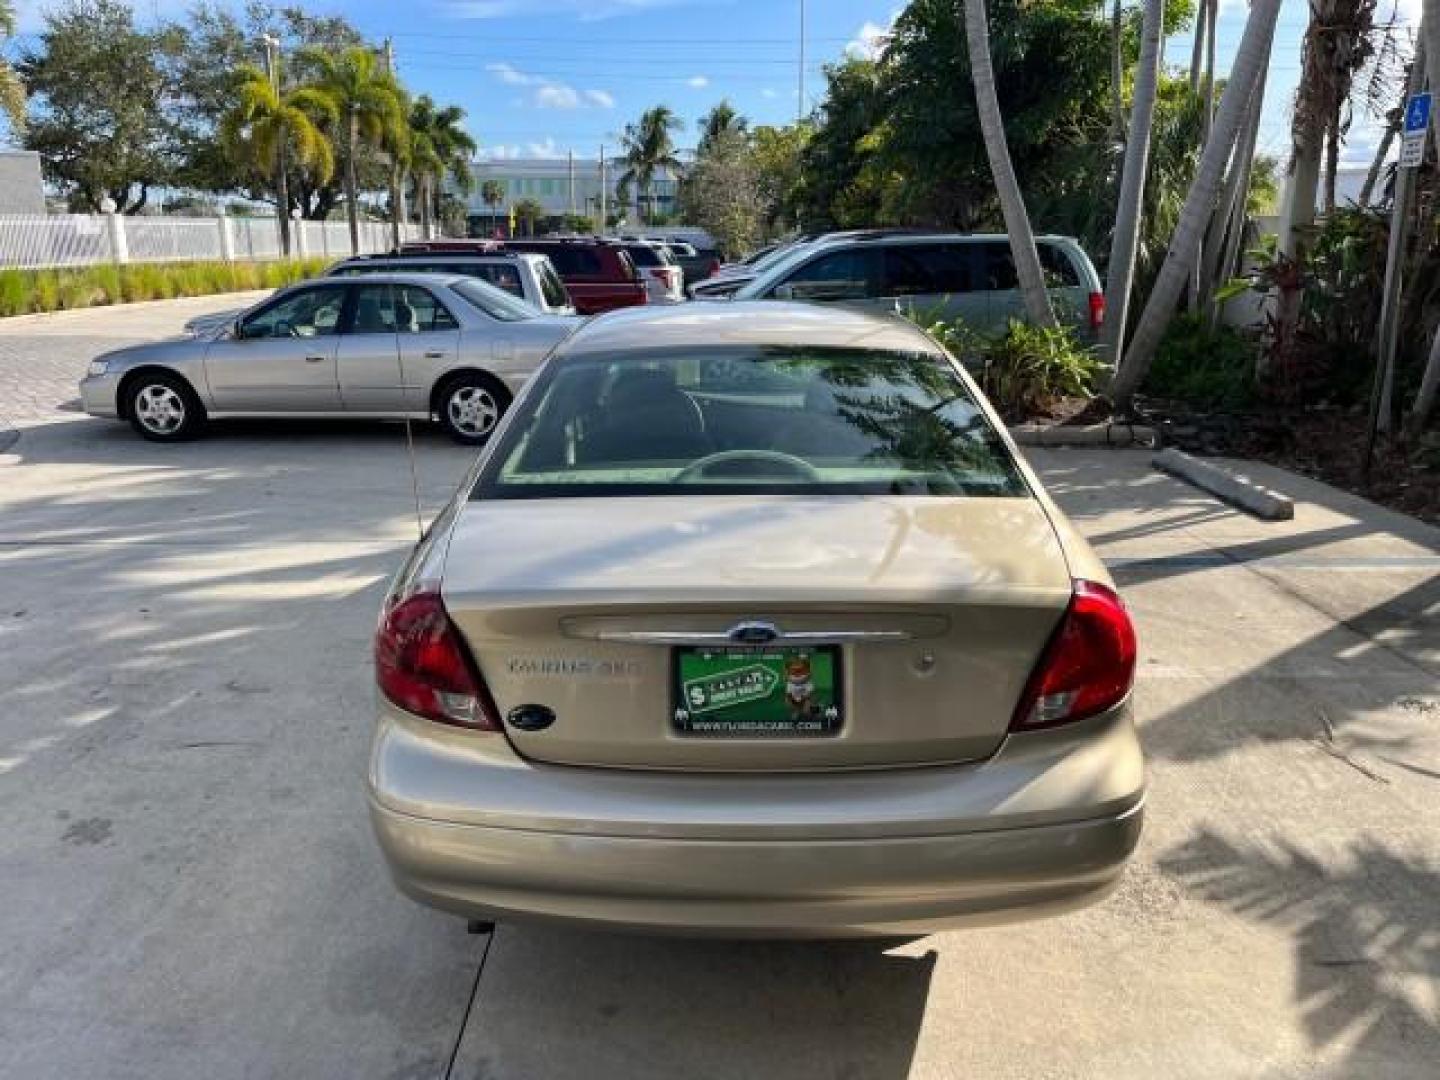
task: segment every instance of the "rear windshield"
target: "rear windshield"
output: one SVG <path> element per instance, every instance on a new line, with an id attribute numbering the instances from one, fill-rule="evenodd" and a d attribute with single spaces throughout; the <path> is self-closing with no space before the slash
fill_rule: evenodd
<path id="1" fill-rule="evenodd" d="M 838 494 L 877 493 L 947 496 L 1019 496 L 1027 492 L 1013 461 L 956 370 L 944 358 L 929 354 L 844 348 L 764 347 L 701 347 L 685 351 L 645 350 L 612 357 L 574 358 L 546 367 L 522 402 L 478 481 L 473 497 L 486 498 L 728 493 Z"/>
<path id="2" fill-rule="evenodd" d="M 637 267 L 652 267 L 666 265 L 669 261 L 665 254 L 659 249 L 645 245 L 632 245 L 625 249 Z"/>
<path id="3" fill-rule="evenodd" d="M 500 321 L 516 322 L 535 318 L 538 312 L 532 307 L 489 283 L 472 278 L 451 282 L 452 291 L 485 314 Z"/>

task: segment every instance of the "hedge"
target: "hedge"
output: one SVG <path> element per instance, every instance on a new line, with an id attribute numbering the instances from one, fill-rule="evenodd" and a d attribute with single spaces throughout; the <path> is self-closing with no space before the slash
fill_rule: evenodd
<path id="1" fill-rule="evenodd" d="M 198 296 L 237 291 L 272 289 L 320 274 L 331 260 L 315 259 L 264 262 L 235 262 L 213 261 L 116 265 L 108 264 L 69 269 L 0 269 L 0 317 L 102 306 L 116 303 Z"/>

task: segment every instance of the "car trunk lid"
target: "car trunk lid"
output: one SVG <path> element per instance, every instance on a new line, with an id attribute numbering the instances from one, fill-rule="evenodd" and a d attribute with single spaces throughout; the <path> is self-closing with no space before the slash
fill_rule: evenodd
<path id="1" fill-rule="evenodd" d="M 506 730 L 519 753 L 537 760 L 614 767 L 751 771 L 912 765 L 983 759 L 1001 743 L 1023 686 L 1071 596 L 1071 583 L 1059 542 L 1040 504 L 1031 498 L 833 498 L 691 496 L 474 502 L 461 513 L 452 535 L 444 575 L 445 603 L 471 649 L 502 716 L 521 706 L 543 706 L 556 719 L 538 731 Z M 692 719 L 676 721 L 697 652 L 724 658 L 745 641 L 756 657 L 736 651 L 732 668 L 749 669 L 756 686 L 783 697 L 787 671 L 775 658 L 801 659 L 839 686 L 833 725 L 812 724 L 813 734 L 698 733 Z"/>

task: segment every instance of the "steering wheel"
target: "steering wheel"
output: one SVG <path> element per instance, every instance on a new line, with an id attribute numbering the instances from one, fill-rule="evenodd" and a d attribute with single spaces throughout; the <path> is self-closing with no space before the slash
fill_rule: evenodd
<path id="1" fill-rule="evenodd" d="M 673 483 L 684 483 L 704 475 L 711 467 L 727 463 L 751 461 L 778 464 L 786 470 L 811 482 L 822 482 L 822 477 L 810 463 L 799 457 L 781 452 L 753 449 L 741 449 L 716 452 L 702 457 L 692 462 L 673 478 Z"/>

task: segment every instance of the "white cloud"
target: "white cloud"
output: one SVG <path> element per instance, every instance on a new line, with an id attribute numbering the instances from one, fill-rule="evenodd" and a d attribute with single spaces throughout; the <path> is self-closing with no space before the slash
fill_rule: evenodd
<path id="1" fill-rule="evenodd" d="M 539 158 L 554 159 L 564 155 L 554 137 L 547 137 L 541 142 L 528 142 L 524 144 L 496 144 L 483 147 L 477 152 L 477 159 L 484 161 L 503 161 L 530 158 Z"/>
<path id="2" fill-rule="evenodd" d="M 487 64 L 487 70 L 494 74 L 503 82 L 510 85 L 533 85 L 543 81 L 537 76 L 525 74 L 508 63 L 499 62 Z"/>
<path id="3" fill-rule="evenodd" d="M 571 86 L 560 83 L 549 83 L 540 86 L 536 91 L 534 100 L 537 107 L 543 108 L 566 109 L 575 109 L 580 107 L 581 101 L 579 93 Z"/>
<path id="4" fill-rule="evenodd" d="M 762 89 L 761 96 L 767 99 L 774 99 L 778 97 L 778 92 L 772 88 L 766 88 Z"/>
<path id="5" fill-rule="evenodd" d="M 709 79 L 703 75 L 696 75 L 685 81 L 687 85 L 693 88 L 703 88 L 709 86 Z"/>
<path id="6" fill-rule="evenodd" d="M 531 103 L 537 108 L 570 110 L 588 107 L 612 108 L 615 103 L 613 96 L 606 91 L 597 89 L 580 90 L 566 83 L 523 71 L 508 63 L 498 62 L 485 65 L 486 69 L 504 84 L 515 86 L 534 87 Z"/>
<path id="7" fill-rule="evenodd" d="M 899 16 L 901 10 L 893 10 L 887 23 L 883 26 L 868 20 L 864 22 L 854 37 L 844 48 L 844 54 L 849 58 L 875 60 L 879 58 L 887 42 L 895 21 Z"/>

